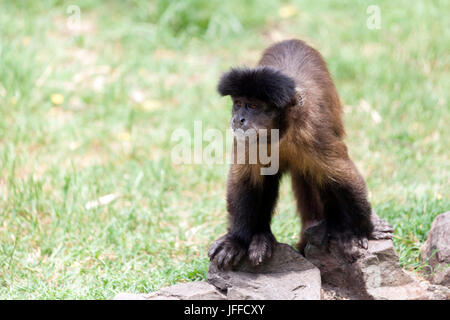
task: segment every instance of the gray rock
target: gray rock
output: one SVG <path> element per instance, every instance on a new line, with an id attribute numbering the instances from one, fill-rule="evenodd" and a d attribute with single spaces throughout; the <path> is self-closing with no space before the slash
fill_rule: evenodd
<path id="1" fill-rule="evenodd" d="M 182 283 L 167 287 L 162 288 L 158 291 L 150 293 L 147 295 L 146 299 L 151 300 L 223 300 L 227 298 L 212 285 L 205 282 L 197 281 L 195 282 Z"/>
<path id="2" fill-rule="evenodd" d="M 114 300 L 223 300 L 227 298 L 213 286 L 205 282 L 196 281 L 196 282 L 181 283 L 160 289 L 160 290 L 146 294 L 139 294 L 121 293 L 115 296 Z"/>
<path id="3" fill-rule="evenodd" d="M 425 270 L 432 276 L 431 281 L 436 284 L 443 285 L 450 287 L 450 211 L 436 217 L 432 224 L 427 240 L 421 249 L 422 262 L 426 263 L 430 266 Z"/>
<path id="4" fill-rule="evenodd" d="M 219 270 L 214 263 L 210 264 L 207 278 L 208 282 L 193 282 L 174 285 L 149 294 L 119 294 L 113 299 L 120 300 L 154 300 L 227 299 L 245 300 L 249 299 L 262 300 L 271 300 L 286 299 L 290 300 L 319 299 L 333 300 L 340 299 L 378 299 L 401 300 L 424 299 L 450 299 L 450 292 L 449 288 L 424 281 L 419 281 L 415 275 L 405 272 L 398 263 L 398 258 L 391 239 L 369 240 L 367 250 L 356 248 L 360 256 L 355 262 L 349 263 L 338 248 L 336 241 L 331 240 L 329 249 L 323 247 L 322 240 L 326 231 L 324 223 L 320 223 L 307 229 L 305 233 L 308 242 L 305 249 L 305 258 L 287 244 L 276 243 L 271 259 L 255 267 L 245 257 L 234 270 L 225 271 Z M 450 212 L 437 217 L 432 226 L 427 242 L 422 249 L 422 253 L 435 267 L 449 262 L 449 222 Z M 392 228 L 375 215 L 374 217 L 381 228 L 380 234 Z M 449 277 L 446 272 L 442 278 Z"/>
<path id="5" fill-rule="evenodd" d="M 322 245 L 322 240 L 326 231 L 324 223 L 320 223 L 307 229 L 305 233 L 308 242 L 305 249 L 305 257 L 320 269 L 322 280 L 328 287 L 336 290 L 336 296 L 352 299 L 428 299 L 429 295 L 417 282 L 400 267 L 396 253 L 391 240 L 370 240 L 367 250 L 356 248 L 359 252 L 359 257 L 354 263 L 349 263 L 341 253 L 335 240 L 331 240 L 329 250 Z"/>
<path id="6" fill-rule="evenodd" d="M 319 270 L 315 267 L 289 245 L 277 243 L 275 247 L 271 258 L 258 266 L 254 266 L 249 262 L 248 258 L 244 258 L 233 270 L 225 271 L 219 270 L 215 264 L 211 262 L 208 274 L 207 281 L 212 284 L 227 295 L 227 299 L 235 299 L 244 300 L 248 299 L 263 300 L 276 300 L 280 299 L 295 300 L 320 300 L 321 279 Z"/>
<path id="7" fill-rule="evenodd" d="M 430 300 L 450 300 L 450 290 L 448 287 L 439 285 L 432 284 L 427 281 L 421 281 L 421 286 L 430 293 Z"/>

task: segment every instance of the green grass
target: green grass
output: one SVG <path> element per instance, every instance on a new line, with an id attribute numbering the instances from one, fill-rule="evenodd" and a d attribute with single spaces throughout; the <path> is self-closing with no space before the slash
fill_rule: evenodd
<path id="1" fill-rule="evenodd" d="M 368 30 L 366 9 L 372 1 L 347 2 L 295 1 L 291 17 L 280 15 L 278 9 L 286 5 L 285 1 L 151 1 L 75 1 L 4 1 L 0 2 L 0 299 L 109 299 L 119 292 L 147 292 L 178 282 L 204 279 L 208 268 L 207 249 L 210 243 L 226 231 L 225 188 L 227 165 L 174 165 L 171 161 L 171 133 L 178 128 L 193 129 L 194 120 L 202 120 L 204 128 L 227 129 L 230 111 L 229 100 L 218 96 L 215 87 L 219 75 L 232 65 L 254 64 L 265 47 L 277 40 L 288 37 L 304 38 L 324 54 L 345 107 L 346 139 L 351 155 L 367 181 L 371 202 L 376 212 L 395 226 L 395 242 L 402 266 L 411 270 L 421 269 L 419 248 L 424 241 L 434 217 L 450 208 L 450 170 L 448 125 L 450 121 L 450 23 L 445 13 L 450 10 L 449 1 L 378 1 L 381 11 L 381 30 Z M 273 224 L 274 233 L 279 241 L 295 244 L 300 226 L 296 215 L 289 179 L 285 179 Z M 69 3 L 81 8 L 81 31 L 71 31 L 67 26 Z M 119 197 L 108 205 L 87 209 L 87 203 L 110 193 Z M 63 95 L 64 102 L 56 106 L 51 100 L 53 94 Z"/>

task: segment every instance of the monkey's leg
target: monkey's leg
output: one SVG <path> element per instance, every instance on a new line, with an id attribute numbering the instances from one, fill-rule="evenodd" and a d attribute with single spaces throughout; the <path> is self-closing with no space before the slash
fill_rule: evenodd
<path id="1" fill-rule="evenodd" d="M 367 199 L 367 194 L 364 180 L 359 173 L 350 159 L 345 165 L 345 176 L 340 178 L 339 182 L 331 181 L 325 184 L 321 189 L 321 198 L 324 208 L 324 215 L 327 228 L 326 240 L 333 238 L 337 239 L 340 248 L 346 258 L 350 261 L 355 260 L 359 254 L 357 246 L 367 249 L 368 244 L 368 240 L 373 230 L 373 225 L 371 221 L 371 207 Z"/>
<path id="2" fill-rule="evenodd" d="M 216 241 L 211 247 L 209 251 L 210 259 L 215 261 L 218 267 L 224 269 L 237 264 L 246 253 L 253 264 L 257 264 L 263 261 L 264 258 L 271 256 L 275 239 L 270 229 L 271 214 L 275 206 L 278 194 L 280 174 L 270 176 L 262 176 L 258 183 L 254 183 L 249 175 L 241 175 L 238 180 L 235 176 L 231 176 L 228 183 L 227 198 L 227 209 L 229 213 L 230 221 L 230 225 L 228 233 Z M 233 175 L 232 171 L 229 175 Z"/>
<path id="3" fill-rule="evenodd" d="M 293 173 L 291 178 L 294 195 L 296 199 L 298 211 L 301 219 L 301 230 L 300 239 L 297 245 L 298 250 L 303 254 L 306 243 L 304 236 L 304 231 L 309 227 L 319 222 L 323 219 L 323 207 L 320 201 L 320 196 L 316 187 L 302 175 L 300 174 Z"/>

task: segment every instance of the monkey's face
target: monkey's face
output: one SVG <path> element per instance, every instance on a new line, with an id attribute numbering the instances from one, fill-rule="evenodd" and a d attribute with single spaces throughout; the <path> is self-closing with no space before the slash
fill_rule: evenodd
<path id="1" fill-rule="evenodd" d="M 261 129 L 267 129 L 268 133 L 272 129 L 280 129 L 281 110 L 270 105 L 260 100 L 243 97 L 232 97 L 233 105 L 232 109 L 231 128 L 235 131 L 239 129 L 245 131 L 252 129 L 257 132 Z"/>
<path id="2" fill-rule="evenodd" d="M 266 134 L 270 135 L 272 129 L 278 129 L 281 138 L 286 117 L 289 108 L 295 104 L 296 90 L 296 85 L 294 80 L 280 71 L 274 68 L 265 66 L 259 66 L 253 69 L 247 68 L 233 68 L 222 76 L 218 85 L 218 91 L 223 96 L 231 96 L 233 101 L 233 109 L 232 113 L 231 126 L 236 135 L 240 130 L 250 134 L 254 130 L 259 136 L 265 133 L 260 129 L 266 129 Z"/>

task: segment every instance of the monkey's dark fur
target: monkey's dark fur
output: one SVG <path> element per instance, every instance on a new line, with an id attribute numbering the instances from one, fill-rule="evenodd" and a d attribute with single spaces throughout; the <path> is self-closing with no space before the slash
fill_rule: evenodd
<path id="1" fill-rule="evenodd" d="M 270 257 L 275 240 L 270 228 L 271 217 L 277 201 L 280 178 L 285 173 L 290 172 L 293 189 L 301 219 L 302 228 L 298 248 L 302 253 L 305 246 L 304 229 L 324 219 L 328 230 L 324 243 L 328 245 L 329 239 L 336 239 L 345 255 L 351 260 L 355 258 L 354 244 L 367 248 L 367 238 L 373 237 L 374 226 L 371 221 L 371 207 L 368 201 L 365 182 L 350 158 L 343 140 L 344 130 L 341 117 L 342 107 L 335 87 L 324 61 L 319 52 L 299 40 L 288 40 L 276 44 L 266 49 L 256 68 L 237 68 L 225 73 L 219 81 L 218 90 L 221 95 L 230 95 L 233 100 L 232 129 L 279 129 L 279 169 L 276 175 L 260 175 L 260 164 L 231 164 L 227 187 L 227 208 L 230 220 L 228 233 L 216 241 L 209 250 L 209 256 L 221 269 L 236 265 L 246 253 L 253 263 L 257 264 Z"/>
<path id="2" fill-rule="evenodd" d="M 266 102 L 278 108 L 281 108 L 287 105 L 295 94 L 295 81 L 274 68 L 265 66 L 252 69 L 246 68 L 235 68 L 223 75 L 219 82 L 218 89 L 219 93 L 224 96 L 229 95 L 235 97 L 252 97 Z"/>

